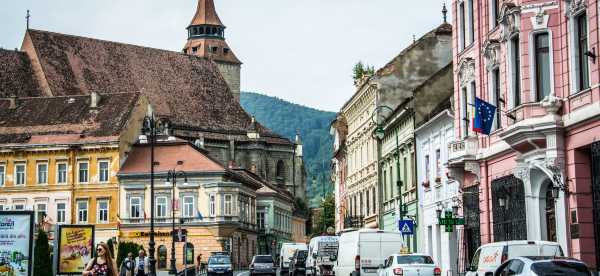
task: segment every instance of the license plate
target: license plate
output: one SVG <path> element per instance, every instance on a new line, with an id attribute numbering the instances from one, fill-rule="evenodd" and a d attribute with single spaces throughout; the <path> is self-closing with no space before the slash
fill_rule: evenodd
<path id="1" fill-rule="evenodd" d="M 216 271 L 216 273 L 223 274 L 225 272 L 223 271 Z"/>
<path id="2" fill-rule="evenodd" d="M 377 269 L 366 268 L 362 270 L 366 273 L 373 273 L 377 272 Z"/>

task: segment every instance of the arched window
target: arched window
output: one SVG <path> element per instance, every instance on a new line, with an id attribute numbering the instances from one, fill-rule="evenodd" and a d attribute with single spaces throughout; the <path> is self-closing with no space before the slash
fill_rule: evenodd
<path id="1" fill-rule="evenodd" d="M 280 159 L 277 163 L 276 172 L 276 176 L 278 181 L 283 181 L 285 178 L 285 166 L 283 161 L 281 160 Z"/>
<path id="2" fill-rule="evenodd" d="M 186 242 L 185 247 L 185 263 L 188 265 L 193 265 L 194 263 L 194 246 L 192 243 Z"/>

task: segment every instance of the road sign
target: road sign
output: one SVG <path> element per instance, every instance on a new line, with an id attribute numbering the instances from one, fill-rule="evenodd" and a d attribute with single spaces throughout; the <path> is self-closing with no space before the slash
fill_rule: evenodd
<path id="1" fill-rule="evenodd" d="M 400 220 L 398 226 L 399 231 L 404 235 L 413 235 L 414 233 L 414 221 L 412 220 Z"/>

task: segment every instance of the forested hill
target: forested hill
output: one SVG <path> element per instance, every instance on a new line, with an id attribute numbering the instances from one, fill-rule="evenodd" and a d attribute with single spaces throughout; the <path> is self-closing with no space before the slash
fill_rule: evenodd
<path id="1" fill-rule="evenodd" d="M 292 140 L 293 142 L 297 129 L 300 133 L 304 148 L 304 158 L 307 175 L 307 198 L 310 199 L 310 206 L 317 206 L 323 194 L 331 192 L 333 188 L 330 178 L 330 161 L 332 157 L 332 138 L 329 134 L 329 127 L 331 122 L 335 116 L 335 112 L 327 112 L 296 104 L 277 98 L 250 92 L 242 92 L 240 98 L 241 104 L 246 111 L 255 116 L 258 121 L 275 132 Z"/>

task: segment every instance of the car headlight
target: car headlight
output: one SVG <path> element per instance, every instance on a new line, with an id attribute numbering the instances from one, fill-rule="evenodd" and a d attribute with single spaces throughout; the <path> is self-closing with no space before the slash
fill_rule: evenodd
<path id="1" fill-rule="evenodd" d="M 233 269 L 231 267 L 227 267 L 226 269 L 227 271 L 231 271 Z"/>
<path id="2" fill-rule="evenodd" d="M 210 267 L 208 267 L 207 271 L 211 272 L 215 270 L 214 269 Z"/>

